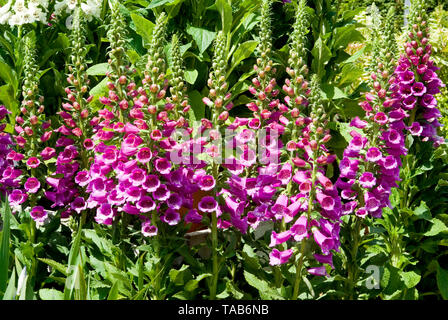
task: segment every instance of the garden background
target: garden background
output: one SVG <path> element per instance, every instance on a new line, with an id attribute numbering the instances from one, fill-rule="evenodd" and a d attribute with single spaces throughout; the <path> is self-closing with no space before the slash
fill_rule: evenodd
<path id="1" fill-rule="evenodd" d="M 441 83 L 448 83 L 448 0 L 413 1 L 404 26 L 405 0 L 359 1 L 329 0 L 287 1 L 219 0 L 37 1 L 0 1 L 0 115 L 0 192 L 2 196 L 0 244 L 0 298 L 53 300 L 158 299 L 448 299 L 448 149 L 445 142 L 448 132 L 448 91 Z M 175 166 L 165 154 L 175 145 L 165 136 L 175 127 L 189 129 L 192 122 L 200 121 L 201 129 L 245 128 L 236 136 L 242 147 L 244 170 L 235 165 Z M 417 46 L 429 53 L 438 71 L 422 58 L 437 75 L 423 81 L 434 94 L 433 113 L 400 109 L 387 117 L 387 100 L 396 99 L 393 81 L 404 81 L 397 67 L 412 68 L 398 58 L 415 56 Z M 267 167 L 257 166 L 247 156 L 249 142 L 257 138 L 243 130 L 275 127 L 270 120 L 282 127 L 281 165 L 274 174 Z M 362 139 L 360 133 L 368 137 L 371 153 L 363 154 L 357 178 L 340 175 L 348 170 L 343 161 L 353 161 L 356 139 Z M 383 142 L 392 137 L 382 134 L 392 118 L 406 128 L 397 151 Z M 354 180 L 366 207 L 357 208 L 353 196 L 340 177 Z M 393 159 L 394 170 L 369 164 L 379 150 Z M 394 176 L 389 188 L 372 190 L 371 181 L 387 181 L 386 175 Z M 438 122 L 444 125 L 425 137 L 421 127 Z M 415 88 L 413 106 L 426 103 Z M 374 121 L 368 104 L 379 108 Z M 214 149 L 201 150 L 204 162 Z M 435 89 L 429 83 L 438 77 L 441 81 Z M 112 195 L 113 200 L 103 204 L 99 199 Z M 122 188 L 128 200 L 120 198 Z"/>

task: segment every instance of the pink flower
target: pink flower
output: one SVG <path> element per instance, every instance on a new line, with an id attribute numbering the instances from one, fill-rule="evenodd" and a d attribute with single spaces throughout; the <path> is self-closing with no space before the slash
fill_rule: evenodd
<path id="1" fill-rule="evenodd" d="M 152 158 L 152 153 L 150 148 L 144 147 L 140 149 L 139 150 L 136 156 L 138 161 L 143 164 L 145 164 L 149 162 Z"/>
<path id="2" fill-rule="evenodd" d="M 38 179 L 34 177 L 29 177 L 31 178 L 28 178 L 24 185 L 25 190 L 30 193 L 36 193 L 39 189 L 41 185 Z"/>
<path id="3" fill-rule="evenodd" d="M 277 246 L 275 245 L 281 244 L 287 241 L 291 238 L 291 231 L 289 230 L 277 234 L 275 231 L 272 231 L 271 236 L 271 242 L 269 246 L 272 247 Z"/>
<path id="4" fill-rule="evenodd" d="M 284 251 L 280 251 L 276 249 L 273 249 L 270 254 L 270 265 L 274 266 L 276 265 L 280 265 L 285 263 L 289 260 L 293 253 L 293 251 L 294 250 L 290 249 Z"/>
<path id="5" fill-rule="evenodd" d="M 36 168 L 39 167 L 40 163 L 40 160 L 38 158 L 34 157 L 30 157 L 27 161 L 26 163 L 28 167 L 32 168 Z"/>
<path id="6" fill-rule="evenodd" d="M 215 186 L 215 179 L 210 175 L 205 175 L 201 177 L 198 184 L 200 189 L 204 191 L 208 191 L 212 190 Z"/>
<path id="7" fill-rule="evenodd" d="M 43 223 L 46 219 L 48 215 L 47 211 L 45 211 L 44 207 L 40 206 L 37 206 L 33 207 L 30 213 L 30 214 L 33 219 L 34 220 L 39 223 Z"/>
<path id="8" fill-rule="evenodd" d="M 149 220 L 147 220 L 142 223 L 142 227 L 141 231 L 144 236 L 147 237 L 151 237 L 157 235 L 158 231 L 157 227 L 153 225 L 151 225 L 151 221 Z"/>

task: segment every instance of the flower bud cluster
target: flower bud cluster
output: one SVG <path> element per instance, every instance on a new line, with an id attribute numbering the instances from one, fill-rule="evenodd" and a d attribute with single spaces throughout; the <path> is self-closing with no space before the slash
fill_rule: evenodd
<path id="1" fill-rule="evenodd" d="M 216 37 L 214 47 L 215 53 L 212 64 L 212 70 L 209 75 L 208 83 L 209 91 L 208 97 L 203 97 L 203 102 L 211 109 L 213 116 L 212 123 L 217 123 L 224 122 L 228 117 L 228 112 L 232 109 L 233 105 L 231 102 L 231 94 L 228 90 L 228 84 L 226 80 L 227 52 L 227 39 L 225 34 L 221 30 Z"/>
<path id="2" fill-rule="evenodd" d="M 256 99 L 246 105 L 254 114 L 254 118 L 260 119 L 261 123 L 264 120 L 269 119 L 274 109 L 278 107 L 280 101 L 276 98 L 280 92 L 276 87 L 277 85 L 275 77 L 276 69 L 273 65 L 273 61 L 271 58 L 271 40 L 272 36 L 271 27 L 271 10 L 272 0 L 263 0 L 261 7 L 261 18 L 259 36 L 259 44 L 257 48 L 257 62 L 254 66 L 254 70 L 257 75 L 252 80 L 252 84 L 249 89 Z"/>
<path id="3" fill-rule="evenodd" d="M 187 114 L 191 107 L 188 103 L 188 98 L 185 94 L 187 88 L 185 84 L 184 75 L 184 71 L 182 65 L 182 58 L 180 49 L 180 45 L 178 36 L 175 33 L 172 38 L 171 44 L 172 62 L 172 72 L 170 82 L 170 90 L 171 96 L 166 98 L 167 104 L 172 104 L 174 113 L 175 119 L 179 124 L 183 122 L 183 116 L 181 120 L 179 116 Z"/>
<path id="4" fill-rule="evenodd" d="M 307 39 L 306 36 L 309 31 L 310 19 L 306 11 L 306 0 L 300 0 L 296 12 L 296 20 L 293 26 L 293 31 L 290 37 L 291 41 L 289 54 L 288 65 L 286 71 L 290 77 L 285 82 L 283 86 L 283 90 L 286 94 L 285 102 L 293 110 L 301 110 L 303 105 L 307 106 L 306 96 L 309 91 L 309 84 L 307 80 L 309 71 L 306 60 L 307 54 L 306 43 Z"/>
<path id="5" fill-rule="evenodd" d="M 144 103 L 148 104 L 147 110 L 151 116 L 151 129 L 154 129 L 157 119 L 157 115 L 161 112 L 165 113 L 173 108 L 173 104 L 169 102 L 168 109 L 166 105 L 161 102 L 164 102 L 167 95 L 168 85 L 168 80 L 166 76 L 166 63 L 165 54 L 163 50 L 166 39 L 166 30 L 167 18 L 166 14 L 162 12 L 157 18 L 153 33 L 151 40 L 151 44 L 148 53 L 148 58 L 146 66 L 145 75 L 143 82 L 145 91 L 146 91 L 147 103 L 145 98 Z"/>

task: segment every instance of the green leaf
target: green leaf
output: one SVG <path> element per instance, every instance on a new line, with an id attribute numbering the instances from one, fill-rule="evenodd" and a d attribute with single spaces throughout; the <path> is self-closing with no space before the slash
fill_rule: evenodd
<path id="1" fill-rule="evenodd" d="M 332 52 L 324 42 L 321 36 L 320 35 L 317 41 L 316 41 L 312 50 L 311 49 L 311 53 L 314 58 L 312 62 L 312 70 L 321 78 L 324 73 L 325 69 L 325 66 L 328 62 L 332 56 Z"/>
<path id="2" fill-rule="evenodd" d="M 119 295 L 118 292 L 118 287 L 119 289 L 118 283 L 120 282 L 116 281 L 111 288 L 108 295 L 107 300 L 118 300 Z"/>
<path id="3" fill-rule="evenodd" d="M 340 88 L 327 84 L 322 84 L 321 89 L 321 91 L 323 99 L 329 99 L 333 100 L 342 99 L 348 98 L 348 97 Z"/>
<path id="4" fill-rule="evenodd" d="M 49 289 L 45 288 L 39 290 L 39 295 L 40 299 L 45 300 L 63 300 L 64 298 L 64 296 L 62 292 L 58 290 L 54 289 Z"/>
<path id="5" fill-rule="evenodd" d="M 346 26 L 345 26 L 334 29 L 334 37 L 335 41 L 333 47 L 335 49 L 345 49 L 349 43 L 358 41 L 362 41 L 365 39 L 364 38 L 360 32 L 356 29 L 356 26 L 352 25 L 348 25 Z"/>
<path id="6" fill-rule="evenodd" d="M 161 6 L 167 3 L 171 3 L 175 1 L 176 0 L 153 0 L 147 8 L 147 9 L 151 9 L 155 8 L 159 6 Z"/>
<path id="7" fill-rule="evenodd" d="M 416 217 L 419 219 L 424 219 L 428 221 L 431 221 L 432 217 L 430 210 L 424 201 L 421 201 L 419 207 L 415 208 L 413 212 L 415 217 Z"/>
<path id="8" fill-rule="evenodd" d="M 93 76 L 105 76 L 106 74 L 106 73 L 111 71 L 110 65 L 107 63 L 101 63 L 94 65 L 87 69 L 86 72 L 88 75 Z"/>
<path id="9" fill-rule="evenodd" d="M 181 269 L 177 270 L 178 269 L 171 269 L 169 273 L 169 276 L 172 282 L 177 285 L 184 285 L 187 278 L 191 278 L 191 272 L 189 269 L 188 271 L 189 267 L 188 265 L 182 265 Z"/>
<path id="10" fill-rule="evenodd" d="M 420 282 L 421 276 L 415 272 L 413 271 L 409 271 L 411 272 L 401 272 L 401 277 L 405 284 L 408 289 L 409 287 L 409 289 L 414 287 Z"/>
<path id="11" fill-rule="evenodd" d="M 448 300 L 448 270 L 446 270 L 440 267 L 440 265 L 438 265 L 437 270 L 437 284 L 442 296 L 444 300 Z"/>
<path id="12" fill-rule="evenodd" d="M 152 32 L 155 25 L 154 23 L 148 20 L 137 14 L 131 13 L 131 18 L 134 23 L 136 27 L 136 33 L 140 35 L 147 43 L 151 42 L 152 36 Z"/>
<path id="13" fill-rule="evenodd" d="M 253 274 L 245 270 L 244 271 L 244 276 L 248 284 L 255 288 L 259 291 L 261 299 L 272 300 L 274 299 L 279 300 L 284 300 L 284 298 L 274 289 L 273 289 L 272 285 L 268 282 L 259 278 Z"/>
<path id="14" fill-rule="evenodd" d="M 250 57 L 256 48 L 258 44 L 258 41 L 253 40 L 249 40 L 239 45 L 232 57 L 231 67 L 227 73 L 227 77 L 230 75 L 233 70 L 237 67 L 240 62 L 249 57 Z"/>
<path id="15" fill-rule="evenodd" d="M 3 202 L 2 210 L 1 214 L 3 223 L 3 228 L 1 233 L 0 252 L 0 293 L 4 293 L 7 287 L 9 265 L 10 255 L 9 257 L 10 234 L 10 220 L 11 210 L 7 200 Z"/>
<path id="16" fill-rule="evenodd" d="M 216 36 L 216 32 L 210 31 L 206 29 L 190 26 L 188 26 L 186 30 L 187 33 L 192 36 L 193 39 L 197 45 L 201 54 L 209 47 L 215 38 Z"/>
<path id="17" fill-rule="evenodd" d="M 189 92 L 188 97 L 189 95 L 189 100 L 190 104 L 195 116 L 195 120 L 199 120 L 205 117 L 205 105 L 202 101 L 202 97 L 204 97 L 196 90 Z"/>
<path id="18" fill-rule="evenodd" d="M 198 71 L 196 70 L 185 70 L 184 73 L 184 77 L 187 83 L 192 84 L 192 86 L 195 82 L 198 76 Z"/>
<path id="19" fill-rule="evenodd" d="M 448 227 L 440 220 L 436 218 L 435 217 L 432 221 L 433 225 L 432 225 L 430 230 L 423 234 L 426 236 L 434 236 L 440 234 L 440 233 L 448 231 Z"/>
<path id="20" fill-rule="evenodd" d="M 231 30 L 233 20 L 232 13 L 232 8 L 229 3 L 225 0 L 216 0 L 216 1 L 215 5 L 221 16 L 222 25 L 222 29 L 224 33 L 224 34 L 228 34 Z"/>
<path id="21" fill-rule="evenodd" d="M 0 61 L 0 78 L 4 80 L 6 82 L 4 83 L 10 84 L 15 88 L 17 88 L 18 84 L 18 82 L 15 70 L 6 63 L 2 61 Z"/>
<path id="22" fill-rule="evenodd" d="M 3 300 L 14 300 L 16 295 L 16 285 L 15 287 L 16 279 L 16 270 L 14 266 L 12 272 L 12 273 L 7 286 L 4 296 L 3 295 Z"/>
<path id="23" fill-rule="evenodd" d="M 62 273 L 63 275 L 67 276 L 67 266 L 66 266 L 51 259 L 43 258 L 38 258 L 39 261 L 46 263 L 46 264 Z"/>

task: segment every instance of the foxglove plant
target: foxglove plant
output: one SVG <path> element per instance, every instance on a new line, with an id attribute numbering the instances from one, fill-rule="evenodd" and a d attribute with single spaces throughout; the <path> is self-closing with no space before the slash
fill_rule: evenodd
<path id="1" fill-rule="evenodd" d="M 62 104 L 62 110 L 58 112 L 63 124 L 57 130 L 61 135 L 56 144 L 62 149 L 56 161 L 56 173 L 62 173 L 63 177 L 49 179 L 48 183 L 54 188 L 46 192 L 46 196 L 54 202 L 56 206 L 62 207 L 61 213 L 61 217 L 65 218 L 75 212 L 80 213 L 85 211 L 86 207 L 86 200 L 84 196 L 84 186 L 79 178 L 87 174 L 90 167 L 90 160 L 92 156 L 93 143 L 91 139 L 91 122 L 96 121 L 92 117 L 89 105 L 93 101 L 93 96 L 88 96 L 88 90 L 90 81 L 87 74 L 85 38 L 83 34 L 83 15 L 79 7 L 74 14 L 73 26 L 71 36 L 72 47 L 71 58 L 71 63 L 68 68 L 69 72 L 67 79 L 69 86 L 64 89 L 67 95 L 67 102 Z M 71 194 L 71 197 L 64 197 L 63 202 L 57 202 L 62 194 Z"/>
<path id="2" fill-rule="evenodd" d="M 438 120 L 441 116 L 440 112 L 437 107 L 437 102 L 434 95 L 440 92 L 440 88 L 445 86 L 438 77 L 436 72 L 439 68 L 436 67 L 431 59 L 432 47 L 428 41 L 429 36 L 425 8 L 422 0 L 414 0 L 412 4 L 410 12 L 410 29 L 407 35 L 407 40 L 405 44 L 405 52 L 399 59 L 397 68 L 395 70 L 395 82 L 391 89 L 394 92 L 393 97 L 401 102 L 402 108 L 410 112 L 409 122 L 406 129 L 413 135 L 422 137 L 422 141 L 432 141 L 437 148 L 445 140 L 437 134 L 437 129 L 441 126 Z"/>
<path id="3" fill-rule="evenodd" d="M 54 149 L 47 147 L 43 148 L 43 146 L 52 136 L 51 122 L 45 120 L 43 97 L 39 95 L 39 80 L 37 71 L 35 41 L 31 36 L 27 36 L 25 40 L 25 51 L 23 91 L 23 97 L 20 110 L 22 115 L 16 117 L 16 123 L 15 128 L 16 134 L 14 138 L 16 142 L 17 151 L 11 151 L 9 156 L 12 160 L 22 162 L 24 165 L 22 171 L 22 183 L 24 190 L 18 189 L 10 194 L 9 198 L 11 205 L 15 206 L 22 205 L 27 198 L 31 209 L 30 213 L 32 218 L 38 223 L 42 223 L 47 219 L 48 212 L 38 205 L 38 201 L 43 193 L 44 179 L 46 176 L 46 161 L 54 155 Z"/>

